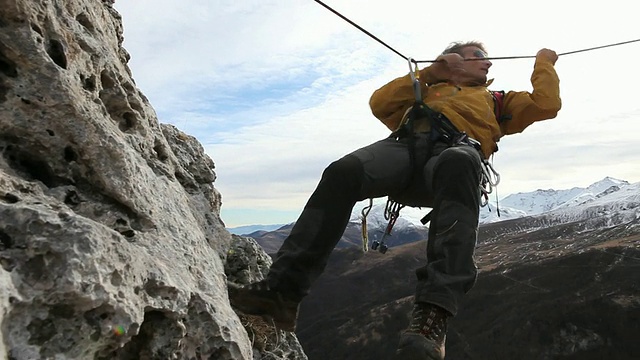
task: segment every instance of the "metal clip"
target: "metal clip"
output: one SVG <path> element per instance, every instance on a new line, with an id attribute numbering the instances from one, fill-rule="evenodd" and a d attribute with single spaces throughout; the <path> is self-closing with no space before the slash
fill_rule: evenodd
<path id="1" fill-rule="evenodd" d="M 362 244 L 363 252 L 367 252 L 368 250 L 368 238 L 367 221 L 367 217 L 373 205 L 373 200 L 371 197 L 369 200 L 369 205 L 363 208 L 361 212 L 362 228 Z"/>
<path id="2" fill-rule="evenodd" d="M 500 175 L 494 168 L 491 163 L 487 160 L 483 160 L 481 165 L 483 175 L 482 180 L 480 185 L 480 189 L 483 196 L 483 200 L 481 203 L 482 208 L 488 204 L 488 195 L 492 193 L 494 188 L 499 184 L 500 180 Z"/>
<path id="3" fill-rule="evenodd" d="M 384 218 L 388 220 L 388 224 L 386 228 L 380 241 L 374 241 L 371 248 L 374 250 L 377 250 L 383 254 L 387 252 L 389 246 L 384 242 L 390 235 L 391 237 L 391 232 L 396 222 L 399 217 L 400 210 L 406 206 L 393 200 L 388 199 L 385 207 L 384 214 Z"/>
<path id="4" fill-rule="evenodd" d="M 411 81 L 412 79 L 413 88 L 416 102 L 421 102 L 422 98 L 420 85 L 419 78 L 419 70 L 417 62 L 412 58 L 407 58 L 410 71 Z"/>
<path id="5" fill-rule="evenodd" d="M 494 168 L 491 163 L 487 160 L 486 160 L 484 161 L 483 162 L 484 166 L 483 167 L 483 172 L 485 175 L 488 185 L 489 183 L 492 187 L 496 187 L 500 182 L 500 175 Z"/>

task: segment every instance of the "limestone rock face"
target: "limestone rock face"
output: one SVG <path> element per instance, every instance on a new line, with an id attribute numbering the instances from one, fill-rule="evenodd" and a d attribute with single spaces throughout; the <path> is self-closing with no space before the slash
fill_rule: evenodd
<path id="1" fill-rule="evenodd" d="M 0 359 L 260 359 L 236 313 L 229 306 L 224 268 L 231 238 L 219 216 L 221 197 L 214 187 L 214 165 L 196 139 L 169 125 L 161 125 L 146 97 L 137 89 L 127 64 L 130 55 L 122 48 L 123 35 L 121 19 L 108 0 L 0 0 L 0 265 Z"/>
<path id="2" fill-rule="evenodd" d="M 254 352 L 262 360 L 275 360 L 279 359 L 302 360 L 308 359 L 295 334 L 275 329 L 273 325 L 266 322 L 260 317 L 238 313 L 243 324 L 252 341 Z M 230 282 L 244 285 L 261 280 L 265 278 L 272 263 L 272 259 L 253 238 L 233 235 L 225 267 L 225 271 Z"/>

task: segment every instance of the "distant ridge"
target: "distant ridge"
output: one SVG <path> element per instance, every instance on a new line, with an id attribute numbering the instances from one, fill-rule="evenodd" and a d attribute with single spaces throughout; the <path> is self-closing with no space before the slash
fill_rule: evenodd
<path id="1" fill-rule="evenodd" d="M 270 224 L 266 225 L 262 224 L 258 224 L 256 225 L 250 225 L 228 228 L 226 229 L 231 233 L 237 235 L 250 235 L 257 232 L 261 231 L 265 232 L 277 230 L 287 224 Z"/>
<path id="2" fill-rule="evenodd" d="M 584 188 L 575 187 L 570 189 L 560 190 L 547 189 L 509 195 L 499 201 L 499 217 L 495 202 L 481 209 L 479 221 L 481 225 L 529 217 L 544 217 L 547 222 L 559 223 L 580 220 L 599 214 L 609 213 L 614 223 L 633 218 L 639 202 L 640 183 L 631 184 L 627 181 L 607 177 Z M 405 207 L 401 212 L 393 229 L 392 235 L 386 242 L 391 247 L 427 238 L 428 227 L 421 224 L 420 219 L 429 212 L 430 208 L 413 208 Z M 264 230 L 265 225 L 253 232 L 244 231 L 241 235 L 252 237 L 269 253 L 275 253 L 290 231 L 293 223 L 273 230 Z M 352 213 L 350 222 L 337 247 L 361 247 L 361 208 L 369 203 L 362 202 L 357 204 Z M 384 199 L 377 199 L 367 218 L 369 240 L 379 240 L 387 224 L 383 214 L 385 206 Z"/>

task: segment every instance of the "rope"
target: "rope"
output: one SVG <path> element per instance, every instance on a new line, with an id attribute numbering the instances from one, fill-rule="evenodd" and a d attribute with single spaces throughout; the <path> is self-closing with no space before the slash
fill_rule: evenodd
<path id="1" fill-rule="evenodd" d="M 567 55 L 599 49 L 616 46 L 627 44 L 640 41 L 640 39 L 632 40 L 605 45 L 588 48 L 577 50 L 565 52 L 558 54 L 558 56 L 562 56 Z M 533 55 L 528 55 L 526 56 L 514 56 L 494 57 L 490 57 L 484 58 L 481 60 L 506 60 L 517 59 L 534 58 L 537 56 Z M 432 64 L 436 60 L 422 60 L 420 61 L 415 61 L 418 63 L 431 62 Z"/>
<path id="2" fill-rule="evenodd" d="M 347 22 L 361 31 L 387 48 L 404 59 L 416 63 L 433 63 L 437 60 L 414 60 L 404 55 L 380 39 L 345 16 L 319 0 L 313 0 Z M 558 56 L 562 56 L 572 54 L 589 51 L 632 43 L 636 42 L 640 42 L 640 39 L 636 39 L 632 40 L 626 41 L 616 43 L 598 46 L 577 50 L 560 53 Z M 526 55 L 524 56 L 515 56 L 491 57 L 483 58 L 483 60 L 507 60 L 518 59 L 535 58 L 535 55 Z"/>
<path id="3" fill-rule="evenodd" d="M 408 60 L 408 58 L 387 44 L 374 35 L 357 24 L 338 12 L 319 0 L 313 0 L 344 20 L 358 29 L 378 42 L 392 51 L 406 60 Z"/>

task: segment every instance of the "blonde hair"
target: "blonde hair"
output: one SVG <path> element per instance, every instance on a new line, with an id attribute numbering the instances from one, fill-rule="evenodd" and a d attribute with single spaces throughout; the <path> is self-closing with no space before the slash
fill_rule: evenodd
<path id="1" fill-rule="evenodd" d="M 462 56 L 462 49 L 466 48 L 467 47 L 474 46 L 479 48 L 486 53 L 487 52 L 485 48 L 483 43 L 476 41 L 468 41 L 466 42 L 452 42 L 442 53 L 442 55 L 453 53 L 456 53 Z"/>

